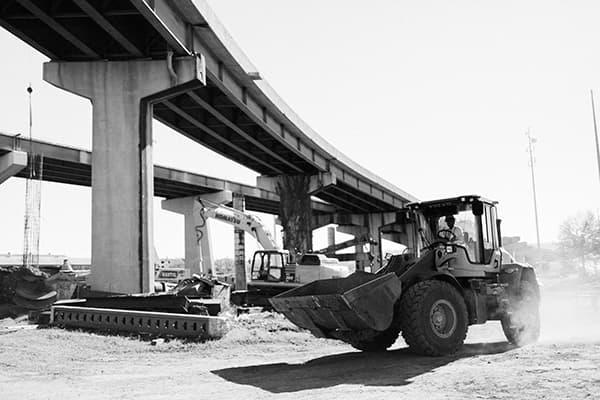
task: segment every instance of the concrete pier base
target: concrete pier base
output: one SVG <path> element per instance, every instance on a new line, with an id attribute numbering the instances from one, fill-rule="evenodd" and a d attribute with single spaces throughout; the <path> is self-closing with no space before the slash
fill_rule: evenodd
<path id="1" fill-rule="evenodd" d="M 44 80 L 58 87 L 90 99 L 93 106 L 92 145 L 92 270 L 90 281 L 93 290 L 114 293 L 152 292 L 154 276 L 152 257 L 153 236 L 152 230 L 153 169 L 152 154 L 152 108 L 154 103 L 187 90 L 196 85 L 201 86 L 204 79 L 204 72 L 198 69 L 201 64 L 198 57 L 188 57 L 175 61 L 170 65 L 164 60 L 69 62 L 49 62 L 44 64 Z"/>

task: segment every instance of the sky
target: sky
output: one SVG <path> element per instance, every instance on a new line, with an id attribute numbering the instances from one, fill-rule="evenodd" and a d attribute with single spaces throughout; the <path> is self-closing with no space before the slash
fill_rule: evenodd
<path id="1" fill-rule="evenodd" d="M 208 0 L 217 16 L 266 80 L 303 120 L 334 146 L 367 169 L 422 200 L 475 193 L 498 201 L 504 236 L 517 236 L 534 244 L 536 237 L 526 132 L 537 138 L 535 163 L 541 242 L 556 241 L 561 221 L 583 209 L 597 212 L 600 202 L 600 187 L 595 150 L 589 90 L 595 90 L 600 103 L 599 3 L 595 1 L 466 1 L 351 1 Z M 27 85 L 33 84 L 34 138 L 91 149 L 91 105 L 88 101 L 44 83 L 40 77 L 45 57 L 0 28 L 0 48 L 5 56 L 0 64 L 0 133 L 27 134 Z M 43 182 L 40 252 L 89 257 L 91 244 L 91 189 Z M 257 174 L 216 154 L 154 122 L 154 163 L 254 185 Z M 25 183 L 23 179 L 11 178 L 0 186 L 0 253 L 22 251 Z M 183 217 L 160 210 L 160 199 L 155 199 L 155 242 L 160 257 L 183 257 Z M 214 222 L 213 245 L 216 257 L 233 256 L 232 229 Z M 315 248 L 325 239 L 320 231 Z M 272 224 L 272 217 L 262 215 L 264 221 Z"/>

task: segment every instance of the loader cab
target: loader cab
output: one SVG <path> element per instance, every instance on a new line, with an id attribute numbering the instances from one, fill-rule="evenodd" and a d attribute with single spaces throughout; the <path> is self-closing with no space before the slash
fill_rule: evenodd
<path id="1" fill-rule="evenodd" d="M 285 281 L 285 266 L 289 264 L 289 253 L 276 250 L 259 250 L 254 253 L 251 270 L 251 276 L 252 280 L 259 280 L 275 282 Z"/>
<path id="2" fill-rule="evenodd" d="M 457 269 L 468 271 L 467 275 L 471 275 L 474 270 L 478 276 L 487 272 L 497 272 L 501 263 L 500 236 L 496 207 L 496 202 L 474 195 L 467 195 L 454 198 L 410 204 L 409 208 L 421 216 L 421 222 L 418 228 L 422 241 L 426 243 L 424 249 L 432 250 L 437 247 L 439 262 L 445 262 L 450 259 L 454 259 Z"/>

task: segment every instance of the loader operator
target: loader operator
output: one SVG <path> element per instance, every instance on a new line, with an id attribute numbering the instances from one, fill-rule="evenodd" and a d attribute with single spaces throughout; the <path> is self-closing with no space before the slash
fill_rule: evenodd
<path id="1" fill-rule="evenodd" d="M 455 218 L 452 214 L 445 217 L 445 222 L 448 228 L 440 230 L 440 234 L 444 236 L 448 240 L 454 242 L 460 242 L 460 243 L 464 242 L 464 235 L 463 231 L 460 227 L 455 225 Z"/>

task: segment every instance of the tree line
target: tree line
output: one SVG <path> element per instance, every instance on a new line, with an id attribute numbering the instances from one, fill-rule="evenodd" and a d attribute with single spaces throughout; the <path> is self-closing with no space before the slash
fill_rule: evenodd
<path id="1" fill-rule="evenodd" d="M 558 241 L 558 249 L 561 256 L 566 259 L 572 260 L 576 269 L 583 275 L 588 275 L 592 270 L 595 275 L 599 275 L 600 249 L 600 216 L 596 215 L 592 211 L 587 211 L 568 217 L 560 226 Z"/>

